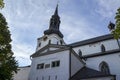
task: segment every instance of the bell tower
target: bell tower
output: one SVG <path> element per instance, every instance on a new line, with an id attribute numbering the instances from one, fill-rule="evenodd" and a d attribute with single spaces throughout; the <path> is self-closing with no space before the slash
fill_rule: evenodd
<path id="1" fill-rule="evenodd" d="M 49 44 L 54 44 L 61 45 L 65 45 L 65 43 L 63 39 L 63 35 L 60 31 L 59 29 L 61 21 L 60 22 L 60 18 L 58 14 L 58 3 L 55 10 L 55 11 L 50 20 L 49 27 L 50 28 L 44 31 L 44 36 L 43 36 L 40 38 L 38 38 L 37 45 L 36 51 L 37 50 L 38 50 Z"/>

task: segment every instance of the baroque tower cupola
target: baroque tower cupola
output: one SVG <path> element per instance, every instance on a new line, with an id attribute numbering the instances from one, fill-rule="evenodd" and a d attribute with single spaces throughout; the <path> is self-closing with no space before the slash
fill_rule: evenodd
<path id="1" fill-rule="evenodd" d="M 43 35 L 40 39 L 39 37 L 37 41 L 37 46 L 36 50 L 39 50 L 47 45 L 54 44 L 61 45 L 65 45 L 65 43 L 63 39 L 63 35 L 60 31 L 59 29 L 60 25 L 60 21 L 61 23 L 60 18 L 58 14 L 58 3 L 55 10 L 55 11 L 50 20 L 49 29 L 45 30 L 44 33 L 44 37 Z"/>
<path id="2" fill-rule="evenodd" d="M 63 38 L 63 34 L 61 33 L 59 29 L 60 23 L 60 21 L 61 23 L 60 18 L 58 14 L 58 3 L 55 10 L 55 11 L 50 20 L 49 29 L 44 31 L 44 33 L 45 35 L 56 34 L 60 37 Z"/>

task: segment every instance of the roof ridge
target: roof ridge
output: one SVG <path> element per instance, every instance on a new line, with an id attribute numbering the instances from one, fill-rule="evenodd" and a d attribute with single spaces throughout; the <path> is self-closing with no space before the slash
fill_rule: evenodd
<path id="1" fill-rule="evenodd" d="M 69 45 L 73 47 L 81 46 L 84 45 L 97 42 L 110 39 L 113 39 L 113 35 L 111 34 L 108 34 L 104 35 L 92 38 L 88 39 L 87 39 L 73 43 L 67 45 Z"/>

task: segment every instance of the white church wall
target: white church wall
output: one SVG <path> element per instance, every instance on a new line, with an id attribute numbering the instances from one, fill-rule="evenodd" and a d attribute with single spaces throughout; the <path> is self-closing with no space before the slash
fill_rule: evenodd
<path id="1" fill-rule="evenodd" d="M 117 41 L 114 39 L 109 39 L 111 40 L 102 41 L 102 44 L 104 44 L 106 51 L 117 49 L 119 49 L 119 47 Z"/>
<path id="2" fill-rule="evenodd" d="M 71 54 L 71 76 L 72 76 L 81 69 L 84 65 L 77 57 L 76 58 L 74 54 Z"/>
<path id="3" fill-rule="evenodd" d="M 13 80 L 28 80 L 28 76 L 30 71 L 30 67 L 22 67 L 18 68 L 19 70 L 16 75 L 16 73 L 14 73 Z"/>
<path id="4" fill-rule="evenodd" d="M 42 48 L 48 44 L 49 40 L 47 36 L 42 36 L 44 37 L 39 38 L 37 41 L 37 47 L 36 51 L 37 51 Z M 45 40 L 43 39 L 46 37 L 47 37 Z"/>
<path id="5" fill-rule="evenodd" d="M 74 50 L 75 50 L 77 54 L 80 48 L 81 52 L 82 50 L 82 55 L 86 55 L 90 54 L 97 53 L 101 52 L 101 45 L 103 44 L 105 47 L 106 51 L 111 50 L 118 49 L 119 48 L 118 45 L 117 41 L 114 39 L 109 39 L 111 40 L 107 40 L 99 42 L 94 43 L 81 46 L 75 47 L 74 46 Z"/>
<path id="6" fill-rule="evenodd" d="M 64 40 L 57 35 L 56 34 L 53 34 L 49 35 L 49 40 L 51 40 L 51 44 L 57 44 L 61 45 L 61 42 L 59 41 L 62 41 L 62 45 L 66 44 L 65 43 Z"/>
<path id="7" fill-rule="evenodd" d="M 82 46 L 80 46 L 73 49 L 78 53 L 79 49 L 81 50 L 83 56 L 84 55 L 94 53 L 102 51 L 101 50 L 99 46 L 100 46 L 100 43 L 92 43 L 94 44 L 90 44 Z"/>
<path id="8" fill-rule="evenodd" d="M 113 54 L 101 56 L 89 58 L 86 60 L 86 66 L 91 68 L 94 69 L 99 70 L 100 69 L 99 66 L 102 61 L 104 61 L 108 64 L 110 71 L 111 74 L 116 75 L 116 80 L 120 80 L 120 53 L 117 53 Z"/>
<path id="9" fill-rule="evenodd" d="M 36 79 L 41 80 L 42 80 L 43 77 L 45 79 L 43 80 L 48 80 L 49 77 L 50 79 L 51 80 L 56 80 L 56 79 L 55 79 L 57 75 L 57 79 L 58 80 L 68 80 L 69 76 L 69 51 L 63 51 L 61 52 L 60 52 L 52 54 L 39 57 L 33 58 L 32 61 L 31 70 L 29 75 L 29 79 L 32 80 L 38 80 Z M 37 65 L 37 64 L 41 64 L 39 63 L 50 64 L 50 67 L 48 68 L 40 69 L 36 69 Z M 52 61 L 58 61 L 59 59 L 60 63 L 60 66 L 58 67 L 51 67 Z"/>
<path id="10" fill-rule="evenodd" d="M 37 47 L 36 51 L 37 51 L 45 46 L 49 43 L 49 39 L 50 41 L 50 43 L 53 44 L 57 44 L 61 45 L 61 42 L 59 41 L 62 41 L 62 45 L 66 44 L 65 43 L 62 38 L 59 37 L 59 36 L 55 34 L 50 34 L 52 35 L 47 36 L 49 35 L 44 35 L 44 36 L 38 39 L 37 43 Z M 45 38 L 47 39 L 44 39 Z"/>

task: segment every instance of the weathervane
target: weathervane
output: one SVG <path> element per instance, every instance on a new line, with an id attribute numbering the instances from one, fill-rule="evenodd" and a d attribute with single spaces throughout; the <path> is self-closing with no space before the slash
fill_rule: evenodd
<path id="1" fill-rule="evenodd" d="M 57 6 L 58 5 L 60 1 L 58 0 L 57 2 Z"/>

